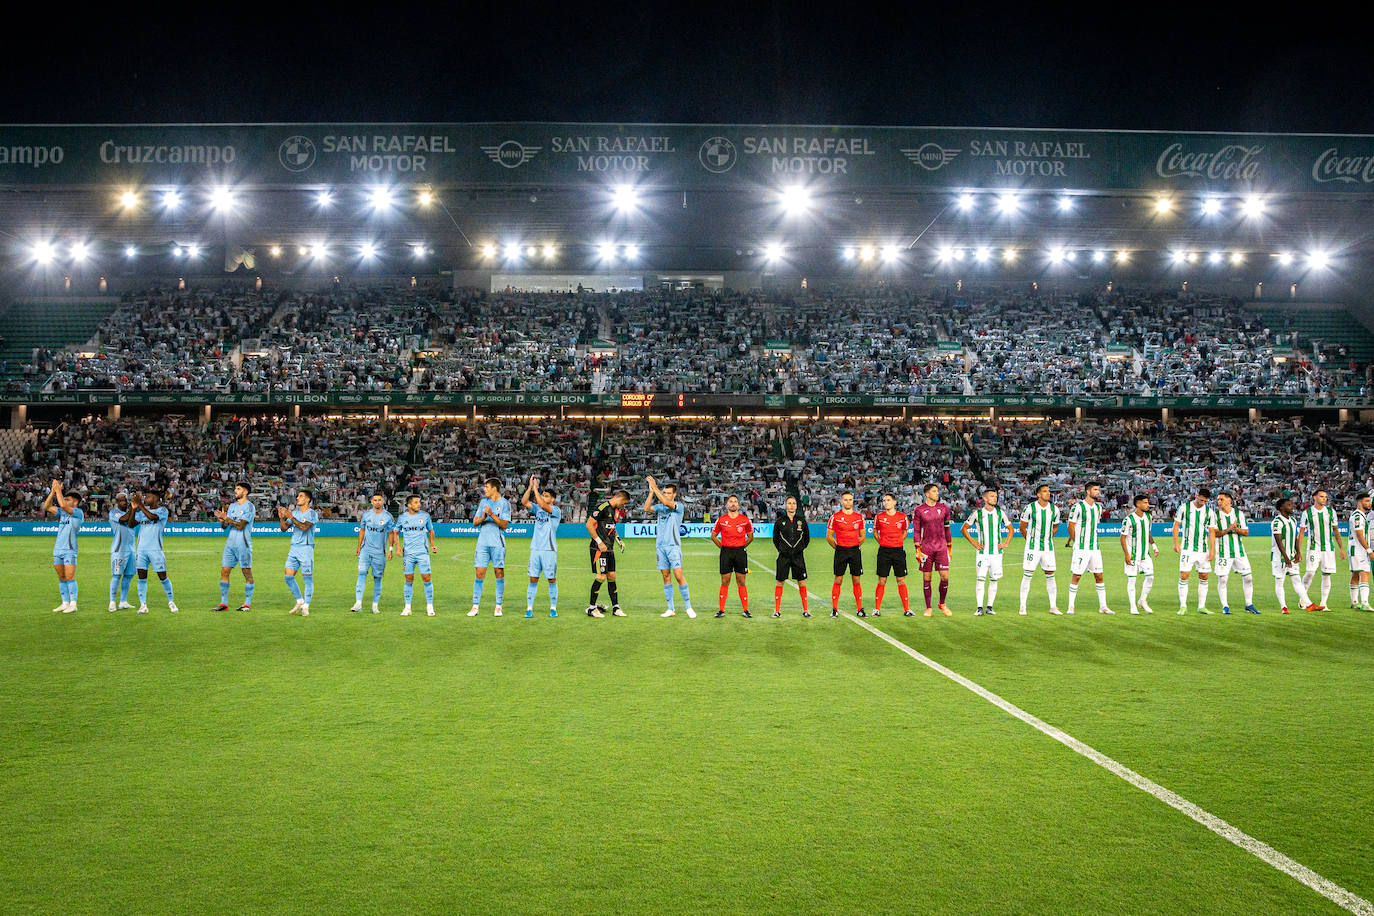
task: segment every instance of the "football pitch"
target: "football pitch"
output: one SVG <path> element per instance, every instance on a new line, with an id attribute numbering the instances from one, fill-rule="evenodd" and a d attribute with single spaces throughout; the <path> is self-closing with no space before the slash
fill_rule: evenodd
<path id="1" fill-rule="evenodd" d="M 752 620 L 741 619 L 733 586 L 725 619 L 716 620 L 716 550 L 705 540 L 683 544 L 697 618 L 658 619 L 664 602 L 651 541 L 632 541 L 618 558 L 624 619 L 584 616 L 590 577 L 585 538 L 561 542 L 559 619 L 550 621 L 542 582 L 533 619 L 524 619 L 526 540 L 511 539 L 505 617 L 494 619 L 489 580 L 480 617 L 470 619 L 472 539 L 441 540 L 435 565 L 438 617 L 426 619 L 417 580 L 416 616 L 401 618 L 401 562 L 390 564 L 380 614 L 351 614 L 356 563 L 351 539 L 320 539 L 311 617 L 295 618 L 281 572 L 285 541 L 258 539 L 253 612 L 216 614 L 219 538 L 168 539 L 169 570 L 182 613 L 172 616 L 154 580 L 147 616 L 107 611 L 108 539 L 82 539 L 79 613 L 60 615 L 49 538 L 9 538 L 0 556 L 0 720 L 3 724 L 0 879 L 7 912 L 864 913 L 1343 913 L 1335 902 L 878 637 L 851 617 L 829 620 L 829 549 L 817 542 L 809 552 L 814 620 L 801 619 L 797 591 L 786 589 L 783 619 L 772 620 L 772 544 L 757 543 L 750 581 Z M 1370 775 L 1374 703 L 1374 615 L 1350 611 L 1342 565 L 1326 613 L 1277 613 L 1265 539 L 1249 539 L 1260 617 L 1241 612 L 1239 576 L 1230 581 L 1232 616 L 1213 615 L 1176 617 L 1176 558 L 1163 540 L 1150 616 L 1129 617 L 1116 539 L 1103 542 L 1112 617 L 1100 615 L 1087 582 L 1074 617 L 1051 617 L 1038 574 L 1028 617 L 1017 616 L 1020 544 L 1012 544 L 994 618 L 974 618 L 970 549 L 956 543 L 949 618 L 902 618 L 894 582 L 874 627 L 1367 901 L 1374 895 L 1374 783 Z M 865 595 L 872 608 L 874 543 L 866 547 Z M 1059 606 L 1067 605 L 1067 551 L 1060 546 Z M 919 575 L 911 576 L 912 605 L 922 603 Z M 235 571 L 231 606 L 242 600 L 242 578 Z M 840 610 L 854 610 L 847 583 Z"/>

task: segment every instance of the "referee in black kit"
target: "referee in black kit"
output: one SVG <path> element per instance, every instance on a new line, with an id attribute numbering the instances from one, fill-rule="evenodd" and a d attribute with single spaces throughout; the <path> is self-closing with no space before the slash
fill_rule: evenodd
<path id="1" fill-rule="evenodd" d="M 772 617 L 781 617 L 781 600 L 785 583 L 789 576 L 798 583 L 804 617 L 810 618 L 806 585 L 807 573 L 804 553 L 810 542 L 809 527 L 804 515 L 799 509 L 796 497 L 788 496 L 785 502 L 785 509 L 777 514 L 773 530 L 773 543 L 778 552 L 776 563 L 775 608 Z"/>

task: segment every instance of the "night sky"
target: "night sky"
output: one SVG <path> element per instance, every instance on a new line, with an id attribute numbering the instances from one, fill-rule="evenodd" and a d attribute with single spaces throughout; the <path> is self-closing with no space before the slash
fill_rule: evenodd
<path id="1" fill-rule="evenodd" d="M 336 121 L 590 121 L 807 123 L 1374 133 L 1374 68 L 1367 48 L 1342 40 L 1363 30 L 1330 5 L 1333 15 L 1304 25 L 1277 20 L 1256 4 L 1133 4 L 1073 17 L 930 9 L 923 4 L 900 16 L 839 2 L 818 13 L 814 4 L 560 5 L 550 12 L 528 4 L 494 2 L 481 6 L 409 9 L 390 3 L 363 14 L 288 13 L 264 4 L 115 16 L 85 23 L 75 9 L 40 30 L 8 32 L 5 43 L 18 51 L 0 60 L 0 121 L 12 123 Z M 1131 16 L 1127 27 L 1102 25 Z"/>

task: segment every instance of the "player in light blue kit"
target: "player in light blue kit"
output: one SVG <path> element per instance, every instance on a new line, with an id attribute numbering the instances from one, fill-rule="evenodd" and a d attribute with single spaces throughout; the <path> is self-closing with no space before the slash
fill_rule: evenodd
<path id="1" fill-rule="evenodd" d="M 495 568 L 495 616 L 502 616 L 502 607 L 505 587 L 505 539 L 504 532 L 511 519 L 511 509 L 509 501 L 501 496 L 499 479 L 492 477 L 484 482 L 484 497 L 479 503 L 472 523 L 479 529 L 474 561 L 475 575 L 472 606 L 467 616 L 477 616 L 486 576 L 488 569 Z"/>
<path id="2" fill-rule="evenodd" d="M 552 490 L 540 490 L 538 477 L 531 476 L 528 487 L 521 498 L 521 503 L 535 518 L 528 569 L 527 606 L 525 617 L 530 618 L 534 616 L 534 602 L 540 575 L 546 578 L 548 585 L 550 617 L 557 618 L 557 533 L 562 517 L 562 510 L 557 505 L 557 496 Z M 531 499 L 532 494 L 537 494 L 536 499 Z"/>
<path id="3" fill-rule="evenodd" d="M 110 556 L 111 564 L 111 573 L 108 611 L 113 612 L 119 609 L 129 609 L 135 607 L 127 601 L 130 587 L 135 574 L 136 559 L 135 554 L 136 526 L 125 524 L 124 520 L 130 511 L 130 501 L 127 493 L 121 491 L 116 497 L 108 515 L 112 533 Z"/>
<path id="4" fill-rule="evenodd" d="M 307 489 L 302 489 L 297 492 L 295 508 L 290 509 L 280 505 L 277 510 L 281 531 L 291 530 L 291 542 L 284 568 L 284 579 L 295 599 L 295 604 L 289 613 L 308 617 L 310 604 L 313 597 L 313 566 L 316 526 L 319 520 L 318 512 L 312 508 L 313 493 Z M 303 588 L 296 582 L 298 573 L 303 582 Z"/>
<path id="5" fill-rule="evenodd" d="M 691 604 L 689 588 L 684 575 L 681 542 L 681 528 L 685 511 L 676 486 L 670 483 L 660 490 L 654 477 L 645 478 L 650 491 L 643 508 L 645 512 L 653 511 L 657 520 L 656 539 L 657 567 L 662 576 L 664 593 L 667 609 L 660 617 L 675 617 L 673 589 L 671 579 L 675 578 L 688 618 L 695 618 L 696 614 Z"/>
<path id="6" fill-rule="evenodd" d="M 385 507 L 386 496 L 379 492 L 371 496 L 371 508 L 362 515 L 359 526 L 359 538 L 355 553 L 358 560 L 355 590 L 355 602 L 349 610 L 356 613 L 362 611 L 364 587 L 370 569 L 373 581 L 371 612 L 380 613 L 379 602 L 387 560 L 393 557 L 396 543 L 396 520 Z"/>
<path id="7" fill-rule="evenodd" d="M 403 617 L 411 615 L 414 575 L 418 569 L 423 582 L 427 616 L 435 616 L 433 584 L 431 580 L 430 554 L 437 553 L 434 525 L 429 514 L 420 510 L 421 498 L 413 494 L 406 498 L 406 509 L 396 521 L 395 527 L 401 542 L 405 576 Z"/>
<path id="8" fill-rule="evenodd" d="M 178 608 L 174 600 L 172 584 L 168 578 L 164 548 L 164 529 L 169 517 L 169 509 L 160 506 L 161 494 L 151 486 L 146 488 L 142 496 L 137 493 L 132 494 L 130 511 L 126 516 L 125 524 L 132 525 L 137 524 L 136 563 L 138 582 L 137 590 L 140 599 L 139 614 L 148 614 L 147 599 L 147 578 L 149 570 L 156 572 L 168 600 L 168 608 L 171 613 L 178 613 Z"/>
<path id="9" fill-rule="evenodd" d="M 231 570 L 236 566 L 240 568 L 245 582 L 245 599 L 237 611 L 250 611 L 255 586 L 252 570 L 252 524 L 255 518 L 256 508 L 248 499 L 249 489 L 246 482 L 238 482 L 234 488 L 234 502 L 214 512 L 214 516 L 228 532 L 222 554 L 220 574 L 220 603 L 212 610 L 216 612 L 227 612 Z"/>
<path id="10" fill-rule="evenodd" d="M 77 584 L 76 580 L 77 554 L 77 536 L 84 519 L 84 513 L 79 507 L 80 495 L 64 493 L 60 481 L 53 479 L 51 485 L 50 492 L 43 504 L 43 513 L 45 517 L 50 513 L 57 514 L 58 529 L 53 552 L 53 566 L 58 576 L 61 604 L 53 609 L 53 613 L 74 613 L 77 609 Z"/>

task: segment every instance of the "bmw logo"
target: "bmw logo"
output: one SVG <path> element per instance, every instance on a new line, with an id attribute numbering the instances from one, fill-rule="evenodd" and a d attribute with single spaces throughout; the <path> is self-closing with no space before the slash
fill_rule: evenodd
<path id="1" fill-rule="evenodd" d="M 284 140 L 279 147 L 279 160 L 282 166 L 289 171 L 298 172 L 308 170 L 316 161 L 316 146 L 308 137 L 297 135 Z"/>
<path id="2" fill-rule="evenodd" d="M 735 144 L 727 138 L 717 136 L 709 139 L 703 143 L 699 151 L 699 160 L 702 166 L 710 172 L 719 174 L 729 171 L 737 163 L 738 153 Z"/>

